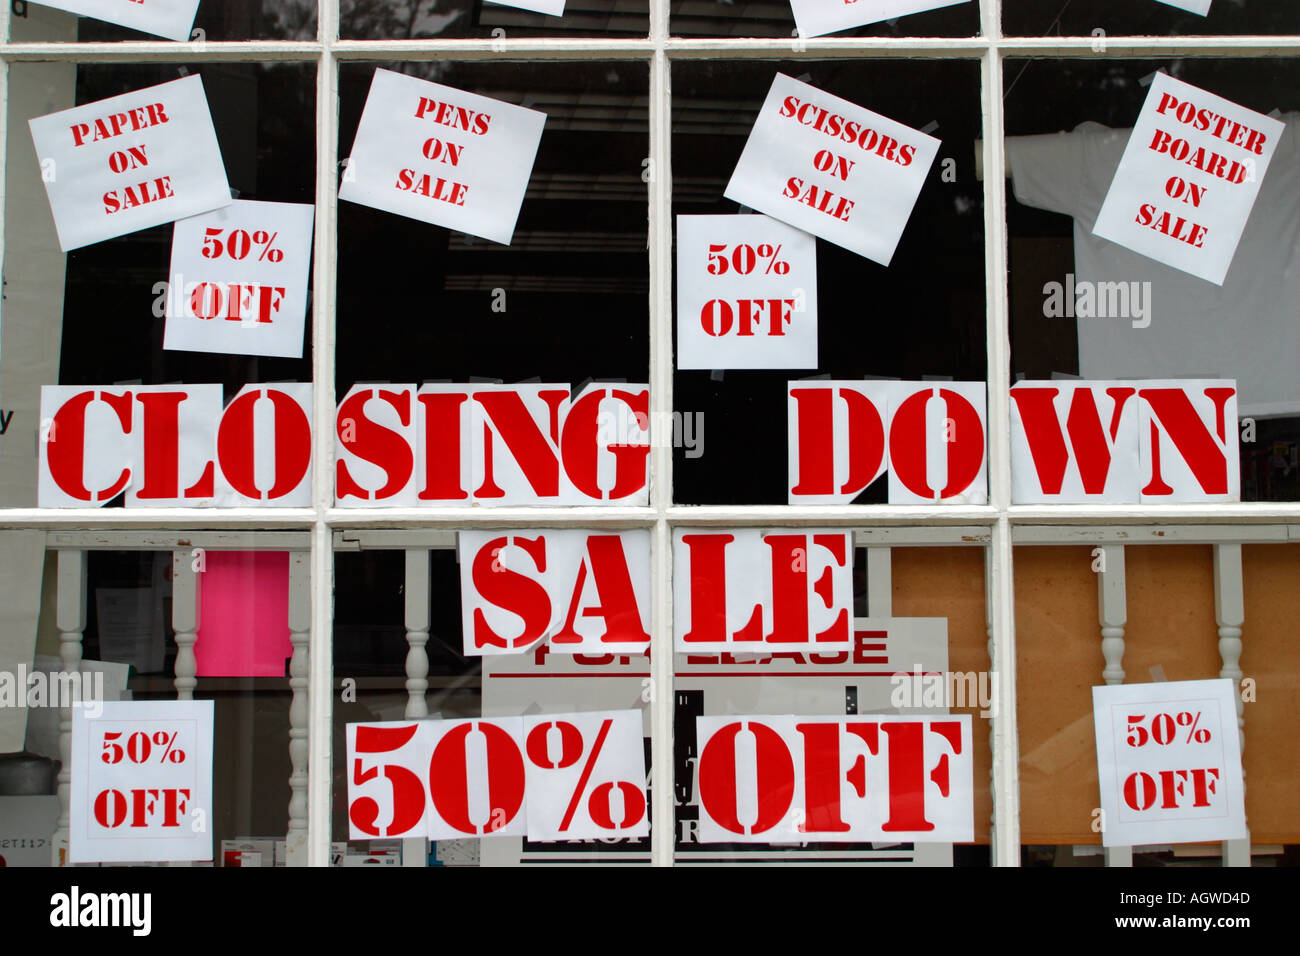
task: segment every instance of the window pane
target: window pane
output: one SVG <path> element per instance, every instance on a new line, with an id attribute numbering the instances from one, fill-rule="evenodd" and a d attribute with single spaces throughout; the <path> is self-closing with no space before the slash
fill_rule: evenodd
<path id="1" fill-rule="evenodd" d="M 423 0 L 341 0 L 340 34 L 344 39 L 485 38 L 499 39 L 544 36 L 645 36 L 648 31 L 648 5 L 645 0 L 566 0 L 561 17 L 520 8 L 546 5 L 533 0 L 519 4 L 450 0 L 446 3 L 428 4 Z"/>
<path id="2" fill-rule="evenodd" d="M 315 40 L 317 33 L 315 0 L 222 0 L 222 2 L 200 2 L 188 39 L 196 41 L 278 40 Z M 30 3 L 14 4 L 11 16 L 11 38 L 13 42 L 54 41 L 78 40 L 88 42 L 123 41 L 158 41 L 159 37 L 122 26 Z"/>
<path id="3" fill-rule="evenodd" d="M 1300 11 L 1290 4 L 1237 3 L 1232 0 L 1169 0 L 1080 0 L 1060 6 L 1031 0 L 1002 0 L 1004 32 L 1009 35 L 1117 36 L 1122 35 L 1270 35 L 1300 32 Z M 1208 15 L 1199 15 L 1190 10 L 1208 6 Z"/>
<path id="4" fill-rule="evenodd" d="M 761 0 L 757 2 L 715 3 L 704 0 L 673 0 L 670 6 L 671 33 L 678 36 L 736 37 L 798 37 L 791 5 L 787 0 Z M 905 5 L 921 12 L 836 31 L 834 37 L 939 36 L 950 37 L 972 36 L 979 33 L 979 8 L 977 3 L 960 0 L 933 0 L 933 3 L 916 2 Z M 810 11 L 817 6 L 815 2 L 804 2 L 803 7 Z M 863 21 L 870 19 L 865 8 L 859 19 Z M 895 9 L 903 8 L 901 4 L 892 4 Z"/>

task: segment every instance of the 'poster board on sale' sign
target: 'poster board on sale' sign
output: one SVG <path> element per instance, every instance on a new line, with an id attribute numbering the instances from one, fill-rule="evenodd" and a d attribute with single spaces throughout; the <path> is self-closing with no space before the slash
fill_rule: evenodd
<path id="1" fill-rule="evenodd" d="M 909 14 L 955 5 L 967 0 L 790 0 L 799 35 L 805 37 L 816 37 Z"/>
<path id="2" fill-rule="evenodd" d="M 228 205 L 233 200 L 200 76 L 195 75 L 29 120 L 29 124 L 63 252 Z"/>
<path id="3" fill-rule="evenodd" d="M 43 0 L 42 5 L 115 24 L 172 40 L 183 41 L 191 39 L 191 30 L 200 0 Z"/>
<path id="4" fill-rule="evenodd" d="M 889 264 L 939 147 L 939 140 L 784 74 L 777 74 L 723 195 L 884 265 Z"/>
<path id="5" fill-rule="evenodd" d="M 1094 234 L 1182 271 L 1222 286 L 1285 124 L 1161 73 L 1154 79 L 1095 224 Z"/>
<path id="6" fill-rule="evenodd" d="M 543 113 L 392 71 L 376 69 L 340 190 L 340 198 L 505 244 L 510 244 L 547 116 Z"/>

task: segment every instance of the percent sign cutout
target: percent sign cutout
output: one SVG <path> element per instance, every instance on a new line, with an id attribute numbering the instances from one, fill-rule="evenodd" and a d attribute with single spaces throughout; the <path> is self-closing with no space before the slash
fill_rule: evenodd
<path id="1" fill-rule="evenodd" d="M 1178 727 L 1188 727 L 1185 743 L 1208 743 L 1212 736 L 1209 728 L 1199 728 L 1198 724 L 1202 715 L 1199 710 L 1194 714 L 1189 711 L 1183 711 L 1174 716 L 1168 713 L 1160 713 L 1150 719 L 1150 739 L 1161 745 L 1168 745 L 1176 741 Z M 1127 739 L 1130 746 L 1141 747 L 1148 742 L 1147 730 L 1143 723 L 1146 719 L 1145 715 L 1137 715 L 1129 717 L 1130 733 Z"/>
<path id="2" fill-rule="evenodd" d="M 595 838 L 614 836 L 642 836 L 648 833 L 644 784 L 644 760 L 639 711 L 608 715 L 574 715 L 568 719 L 549 719 L 535 724 L 527 733 L 525 747 L 529 762 L 528 831 L 530 839 Z"/>
<path id="3" fill-rule="evenodd" d="M 710 244 L 708 271 L 710 275 L 725 275 L 729 268 L 742 275 L 748 275 L 752 273 L 760 259 L 767 261 L 763 270 L 763 274 L 787 275 L 790 271 L 790 263 L 779 258 L 782 246 L 778 243 L 774 246 L 764 243 L 755 247 L 744 243 L 733 246 L 728 254 L 728 246 L 724 244 Z"/>
<path id="4" fill-rule="evenodd" d="M 239 261 L 245 260 L 255 246 L 261 249 L 256 260 L 278 263 L 284 260 L 284 251 L 274 246 L 278 236 L 278 231 L 272 232 L 261 230 L 248 231 L 241 229 L 232 229 L 228 231 L 221 228 L 208 227 L 205 232 L 202 254 L 205 258 L 216 259 L 224 254 L 229 258 Z M 224 243 L 221 237 L 226 232 Z"/>
<path id="5" fill-rule="evenodd" d="M 186 758 L 185 751 L 174 746 L 179 732 L 156 731 L 151 735 L 137 731 L 128 736 L 125 746 L 115 742 L 122 736 L 122 732 L 105 732 L 101 757 L 103 763 L 114 764 L 121 762 L 124 757 L 131 762 L 138 764 L 147 763 L 155 746 L 164 748 L 158 763 L 183 763 Z"/>

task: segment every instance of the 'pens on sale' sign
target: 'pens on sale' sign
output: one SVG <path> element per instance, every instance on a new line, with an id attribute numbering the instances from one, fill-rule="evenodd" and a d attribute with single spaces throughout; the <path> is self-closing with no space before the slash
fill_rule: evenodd
<path id="1" fill-rule="evenodd" d="M 164 342 L 164 349 L 298 358 L 302 356 L 314 207 L 308 204 L 240 201 L 213 212 L 179 221 L 174 226 Z"/>
<path id="2" fill-rule="evenodd" d="M 972 842 L 973 838 L 973 767 L 970 715 L 938 717 L 918 716 L 806 717 L 784 716 L 705 716 L 696 718 L 698 748 L 697 789 L 700 811 L 699 842 L 852 842 L 877 841 Z"/>
<path id="3" fill-rule="evenodd" d="M 938 149 L 940 140 L 780 73 L 774 79 L 724 196 L 888 266 Z"/>
<path id="4" fill-rule="evenodd" d="M 191 30 L 200 0 L 42 0 L 42 5 L 130 28 L 146 33 L 178 41 L 191 40 Z"/>
<path id="5" fill-rule="evenodd" d="M 1161 73 L 1154 79 L 1095 224 L 1092 233 L 1179 270 L 1222 285 L 1285 124 Z"/>
<path id="6" fill-rule="evenodd" d="M 1227 678 L 1206 680 L 1092 687 L 1104 846 L 1125 846 L 1243 839 L 1247 837 L 1235 684 Z"/>
<path id="7" fill-rule="evenodd" d="M 817 295 L 815 237 L 764 215 L 681 216 L 677 220 L 677 320 L 679 369 L 728 369 L 817 368 Z"/>
<path id="8" fill-rule="evenodd" d="M 641 711 L 617 711 L 484 719 L 404 721 L 346 725 L 349 835 L 350 840 L 423 836 L 433 839 L 526 835 L 532 840 L 571 840 L 648 835 Z"/>
<path id="9" fill-rule="evenodd" d="M 72 783 L 69 801 L 69 852 L 72 863 L 212 860 L 212 823 L 213 703 L 209 701 L 129 701 L 78 705 L 72 713 Z"/>
<path id="10" fill-rule="evenodd" d="M 805 37 L 816 37 L 868 24 L 896 18 L 905 15 L 958 4 L 967 0 L 790 0 L 799 35 Z"/>
<path id="11" fill-rule="evenodd" d="M 33 119 L 29 123 L 62 250 L 66 251 L 228 205 L 233 201 L 200 76 L 195 75 Z"/>
<path id="12" fill-rule="evenodd" d="M 541 112 L 379 68 L 373 79 L 339 193 L 340 198 L 509 245 L 532 170 L 546 116 Z"/>

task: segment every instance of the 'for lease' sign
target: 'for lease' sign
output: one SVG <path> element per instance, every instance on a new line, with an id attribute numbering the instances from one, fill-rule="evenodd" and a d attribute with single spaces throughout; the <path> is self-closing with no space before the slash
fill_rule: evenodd
<path id="1" fill-rule="evenodd" d="M 776 75 L 724 196 L 888 266 L 938 148 L 939 140 L 783 74 Z"/>

